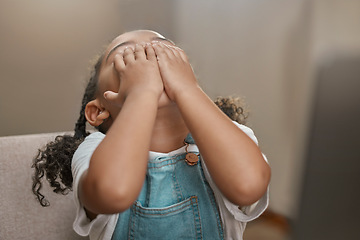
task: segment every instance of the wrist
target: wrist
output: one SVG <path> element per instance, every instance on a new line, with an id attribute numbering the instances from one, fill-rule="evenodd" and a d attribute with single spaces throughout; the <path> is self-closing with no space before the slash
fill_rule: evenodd
<path id="1" fill-rule="evenodd" d="M 174 101 L 177 102 L 181 102 L 185 100 L 190 99 L 194 97 L 199 95 L 204 94 L 204 93 L 201 88 L 197 83 L 196 85 L 189 87 L 184 88 L 179 91 L 175 92 L 174 95 Z"/>
<path id="2" fill-rule="evenodd" d="M 157 98 L 155 99 L 159 99 L 163 91 L 163 87 L 148 86 L 144 85 L 138 85 L 140 86 L 135 86 L 130 89 L 126 94 L 125 96 L 125 100 L 131 96 L 140 97 L 145 96 L 150 99 Z"/>
<path id="3" fill-rule="evenodd" d="M 134 89 L 134 90 L 127 94 L 126 99 L 125 97 L 125 102 L 136 102 L 145 101 L 150 103 L 151 102 L 155 102 L 157 103 L 160 97 L 161 93 L 160 91 L 160 94 L 156 91 L 140 89 Z"/>

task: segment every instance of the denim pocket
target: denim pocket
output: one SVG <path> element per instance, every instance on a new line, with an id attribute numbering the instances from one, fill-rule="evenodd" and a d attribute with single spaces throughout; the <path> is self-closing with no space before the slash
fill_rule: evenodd
<path id="1" fill-rule="evenodd" d="M 198 199 L 195 195 L 185 200 L 170 206 L 162 208 L 148 208 L 141 206 L 140 202 L 136 202 L 132 207 L 129 225 L 129 239 L 142 240 L 151 239 L 151 240 L 155 239 L 159 240 L 164 239 L 185 239 L 189 240 L 194 239 L 202 239 L 201 224 L 198 203 Z"/>

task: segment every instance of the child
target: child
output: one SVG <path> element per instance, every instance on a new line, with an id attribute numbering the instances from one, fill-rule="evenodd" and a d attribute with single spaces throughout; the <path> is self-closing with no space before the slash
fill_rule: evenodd
<path id="1" fill-rule="evenodd" d="M 55 192 L 65 193 L 73 187 L 77 211 L 73 229 L 80 235 L 85 236 L 89 235 L 91 239 L 241 239 L 246 223 L 260 215 L 267 208 L 268 197 L 267 190 L 270 177 L 270 169 L 257 145 L 257 141 L 251 129 L 230 120 L 207 96 L 198 85 L 192 69 L 184 52 L 158 33 L 146 30 L 139 30 L 122 34 L 113 40 L 95 66 L 95 70 L 86 89 L 79 118 L 76 124 L 74 136 L 58 136 L 44 151 L 40 151 L 34 163 L 35 171 L 33 190 L 42 206 L 49 204 L 40 191 L 42 185 L 40 181 L 46 171 L 46 177 Z M 100 131 L 89 135 L 85 129 L 86 121 Z M 224 110 L 228 100 L 225 99 L 217 102 Z M 56 181 L 59 176 L 64 186 Z M 231 103 L 235 114 L 240 115 Z"/>

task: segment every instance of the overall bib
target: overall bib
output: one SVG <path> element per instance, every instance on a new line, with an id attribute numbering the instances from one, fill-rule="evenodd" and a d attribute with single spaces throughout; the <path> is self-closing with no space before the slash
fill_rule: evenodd
<path id="1" fill-rule="evenodd" d="M 223 234 L 223 229 L 217 204 L 213 192 L 205 178 L 200 160 L 194 165 L 188 164 L 185 160 L 186 152 L 172 156 L 158 157 L 148 160 L 148 167 L 145 181 L 139 197 L 132 207 L 120 214 L 112 238 L 114 240 L 121 240 L 130 239 L 141 240 L 182 239 L 191 240 L 200 239 L 211 240 L 224 239 Z M 189 133 L 185 141 L 190 144 L 194 144 L 194 141 Z"/>

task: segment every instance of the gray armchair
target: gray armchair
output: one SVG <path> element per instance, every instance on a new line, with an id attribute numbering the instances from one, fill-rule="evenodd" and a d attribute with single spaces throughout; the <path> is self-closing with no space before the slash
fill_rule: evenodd
<path id="1" fill-rule="evenodd" d="M 75 209 L 72 197 L 72 192 L 65 196 L 53 193 L 47 183 L 42 190 L 51 203 L 50 207 L 42 207 L 36 199 L 31 190 L 32 182 L 33 168 L 31 168 L 33 158 L 37 153 L 37 149 L 43 146 L 49 141 L 54 139 L 60 133 L 49 133 L 47 134 L 39 134 L 16 136 L 0 137 L 0 240 L 15 240 L 30 239 L 35 240 L 39 239 L 60 240 L 66 240 L 89 239 L 80 237 L 73 231 L 72 225 L 75 215 Z"/>

